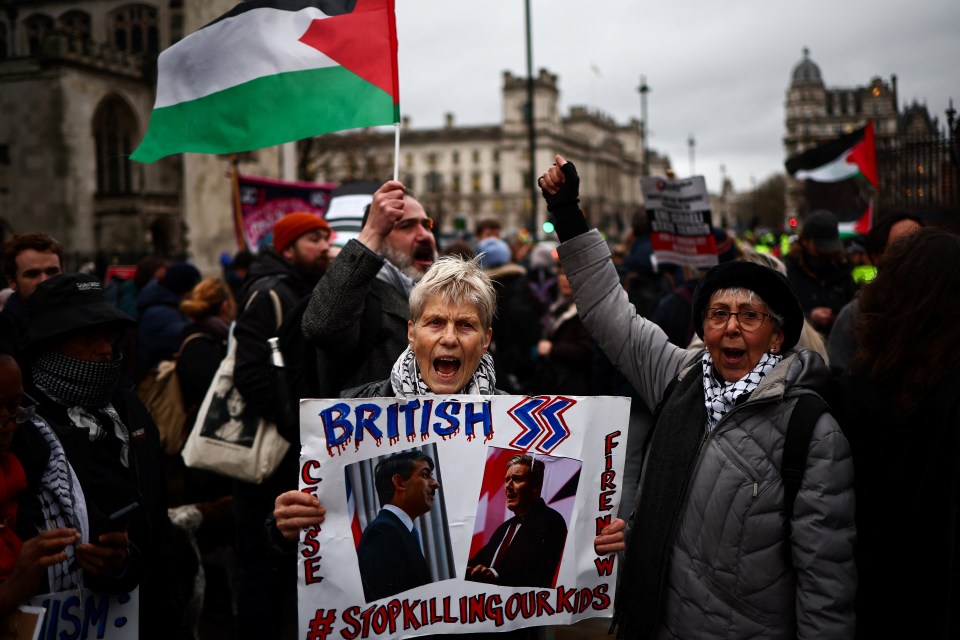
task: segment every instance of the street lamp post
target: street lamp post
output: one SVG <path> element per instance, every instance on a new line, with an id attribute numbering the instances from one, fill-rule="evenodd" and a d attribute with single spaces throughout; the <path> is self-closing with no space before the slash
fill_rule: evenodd
<path id="1" fill-rule="evenodd" d="M 692 133 L 690 133 L 688 138 L 689 156 L 689 176 L 692 177 L 695 173 L 695 139 Z"/>
<path id="2" fill-rule="evenodd" d="M 647 138 L 649 129 L 648 126 L 647 101 L 647 95 L 650 89 L 646 82 L 645 75 L 640 75 L 640 85 L 638 89 L 641 99 L 641 130 L 643 157 L 643 168 L 642 172 L 644 176 L 650 176 L 649 165 L 649 155 Z"/>
<path id="3" fill-rule="evenodd" d="M 538 208 L 538 190 L 535 179 L 536 173 L 536 160 L 535 156 L 536 148 L 534 98 L 534 82 L 532 56 L 531 13 L 530 0 L 526 0 L 525 4 L 526 22 L 527 83 L 527 108 L 526 112 L 528 129 L 530 208 L 530 215 L 528 223 L 528 229 L 533 240 L 537 240 L 538 236 L 537 222 L 538 218 L 537 212 Z"/>

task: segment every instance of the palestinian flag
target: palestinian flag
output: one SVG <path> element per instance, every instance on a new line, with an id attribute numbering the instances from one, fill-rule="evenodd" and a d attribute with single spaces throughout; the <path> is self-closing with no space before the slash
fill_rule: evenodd
<path id="1" fill-rule="evenodd" d="M 838 223 L 838 228 L 841 239 L 844 240 L 858 236 L 867 236 L 873 227 L 873 218 L 874 216 L 872 203 L 868 203 L 866 210 L 855 220 L 846 222 L 842 221 Z"/>
<path id="2" fill-rule="evenodd" d="M 149 163 L 172 154 L 186 152 L 221 154 L 247 151 L 340 130 L 399 122 L 399 91 L 394 0 L 252 0 L 238 4 L 234 9 L 159 54 L 157 96 L 146 135 L 130 158 Z"/>
<path id="3" fill-rule="evenodd" d="M 810 149 L 788 159 L 785 164 L 788 173 L 798 179 L 812 180 L 818 182 L 837 182 L 857 177 L 862 177 L 869 181 L 874 187 L 878 187 L 873 121 L 868 121 L 866 125 L 848 134 L 817 147 Z"/>

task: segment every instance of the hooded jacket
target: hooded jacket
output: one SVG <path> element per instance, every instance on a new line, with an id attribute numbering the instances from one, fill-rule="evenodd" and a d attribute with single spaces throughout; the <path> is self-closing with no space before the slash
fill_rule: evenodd
<path id="1" fill-rule="evenodd" d="M 853 600 L 855 595 L 853 466 L 848 445 L 832 415 L 825 413 L 818 418 L 810 441 L 806 467 L 792 514 L 783 514 L 783 489 L 779 474 L 784 437 L 798 395 L 815 392 L 830 380 L 829 371 L 817 354 L 802 350 L 789 352 L 747 399 L 728 412 L 711 433 L 706 433 L 700 362 L 703 351 L 688 351 L 672 345 L 657 326 L 636 314 L 620 284 L 607 246 L 595 230 L 566 241 L 559 249 L 583 322 L 595 340 L 650 406 L 658 404 L 668 384 L 680 375 L 682 379 L 665 404 L 655 434 L 684 430 L 697 435 L 688 465 L 679 471 L 675 503 L 668 522 L 640 522 L 631 535 L 643 540 L 659 534 L 664 543 L 659 562 L 658 574 L 639 577 L 625 566 L 616 608 L 623 637 L 690 638 L 853 638 L 854 632 Z M 637 514 L 648 513 L 664 489 L 665 474 L 655 465 L 644 464 L 637 501 Z M 645 457 L 647 463 L 659 454 L 656 434 Z M 646 551 L 628 543 L 627 560 Z M 647 613 L 637 618 L 624 611 L 638 608 Z M 639 623 L 624 629 L 624 619 Z"/>
<path id="2" fill-rule="evenodd" d="M 189 323 L 189 319 L 179 311 L 181 297 L 154 279 L 141 291 L 137 304 L 140 316 L 138 323 L 138 360 L 141 371 L 148 371 L 156 366 L 161 360 L 172 359 L 180 345 L 182 332 Z"/>

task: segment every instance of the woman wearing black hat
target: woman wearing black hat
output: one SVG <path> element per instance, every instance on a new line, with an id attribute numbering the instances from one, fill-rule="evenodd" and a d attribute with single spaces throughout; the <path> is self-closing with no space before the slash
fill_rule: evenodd
<path id="1" fill-rule="evenodd" d="M 816 394 L 831 377 L 820 356 L 795 347 L 804 320 L 800 305 L 784 276 L 759 265 L 737 261 L 717 266 L 705 275 L 694 293 L 693 316 L 695 329 L 706 349 L 689 351 L 670 344 L 662 330 L 637 314 L 620 285 L 606 244 L 596 230 L 589 231 L 578 205 L 579 178 L 573 166 L 558 155 L 557 162 L 538 180 L 562 242 L 558 252 L 570 278 L 581 318 L 595 340 L 651 407 L 662 403 L 647 447 L 629 541 L 626 545 L 622 520 L 608 526 L 595 541 L 598 554 L 627 549 L 617 594 L 615 618 L 620 638 L 851 638 L 854 633 L 853 599 L 855 594 L 853 468 L 847 443 L 829 412 L 810 419 L 813 427 L 793 508 L 785 505 L 781 465 L 790 416 L 802 395 Z"/>

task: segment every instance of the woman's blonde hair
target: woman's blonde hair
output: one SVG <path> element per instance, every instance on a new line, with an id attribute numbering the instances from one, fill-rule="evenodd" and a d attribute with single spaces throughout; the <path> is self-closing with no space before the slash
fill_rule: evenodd
<path id="1" fill-rule="evenodd" d="M 476 306 L 483 330 L 490 328 L 497 309 L 496 293 L 490 278 L 479 266 L 479 258 L 467 259 L 454 254 L 437 259 L 424 276 L 412 290 L 409 301 L 410 318 L 415 324 L 420 318 L 430 297 L 437 296 L 444 300 L 459 304 L 468 303 Z"/>
<path id="2" fill-rule="evenodd" d="M 218 314 L 223 303 L 233 299 L 219 279 L 210 277 L 202 280 L 194 286 L 188 297 L 183 300 L 180 305 L 181 311 L 195 321 L 199 321 Z"/>

